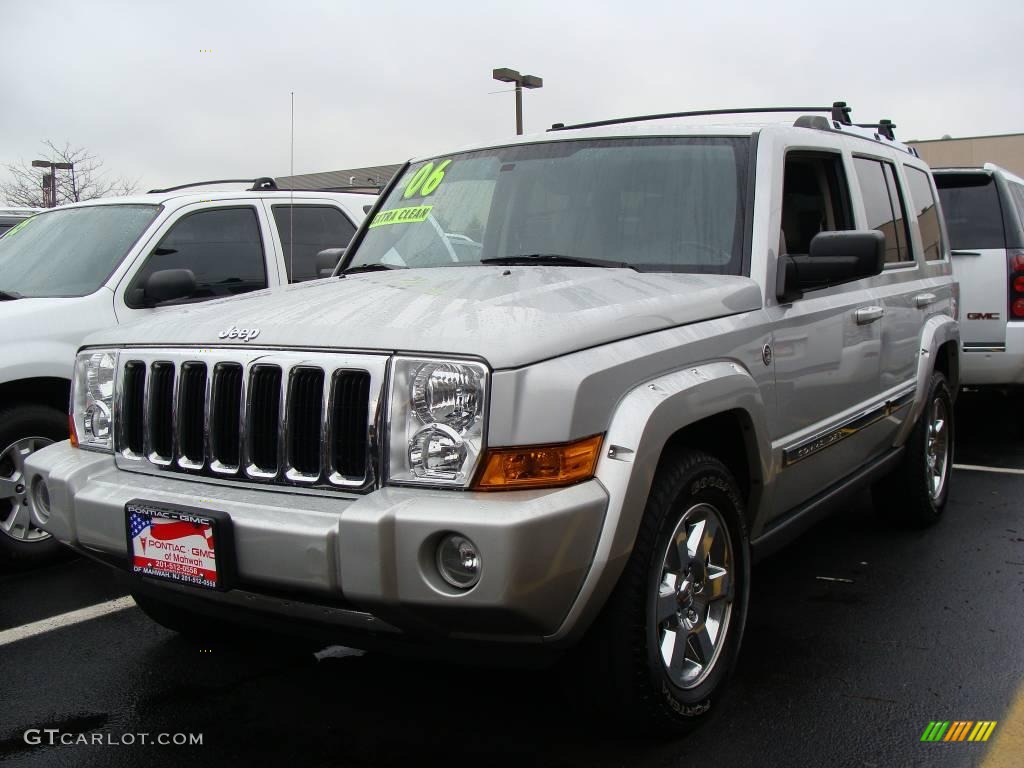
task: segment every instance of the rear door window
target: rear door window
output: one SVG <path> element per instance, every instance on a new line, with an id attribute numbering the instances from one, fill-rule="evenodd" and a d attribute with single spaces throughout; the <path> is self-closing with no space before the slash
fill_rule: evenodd
<path id="1" fill-rule="evenodd" d="M 988 173 L 942 173 L 934 175 L 952 249 L 961 250 L 1001 249 L 1006 247 L 1003 219 L 995 179 Z"/>
<path id="2" fill-rule="evenodd" d="M 867 217 L 867 226 L 883 233 L 886 239 L 885 260 L 887 264 L 913 261 L 913 256 L 908 246 L 906 218 L 902 197 L 897 184 L 892 164 L 874 159 L 855 156 L 854 163 L 861 190 Z"/>
<path id="3" fill-rule="evenodd" d="M 273 213 L 281 243 L 289 282 L 299 282 L 318 278 L 316 255 L 323 249 L 346 247 L 357 229 L 342 211 L 332 206 L 293 205 L 273 205 Z"/>
<path id="4" fill-rule="evenodd" d="M 916 215 L 926 260 L 937 260 L 942 258 L 941 237 L 938 214 L 928 174 L 921 170 L 910 166 L 903 166 L 908 181 L 909 195 L 913 214 Z"/>

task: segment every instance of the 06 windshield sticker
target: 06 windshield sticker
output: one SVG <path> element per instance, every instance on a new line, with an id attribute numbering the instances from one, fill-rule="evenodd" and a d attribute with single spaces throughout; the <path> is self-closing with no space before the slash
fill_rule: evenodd
<path id="1" fill-rule="evenodd" d="M 372 228 L 385 225 L 411 223 L 421 222 L 426 220 L 433 206 L 426 205 L 424 206 L 415 206 L 388 210 L 377 213 L 368 228 Z"/>
<path id="2" fill-rule="evenodd" d="M 433 193 L 441 183 L 452 160 L 447 158 L 436 165 L 432 162 L 428 162 L 416 171 L 409 181 L 403 193 L 403 198 L 407 199 L 418 196 L 425 197 Z"/>

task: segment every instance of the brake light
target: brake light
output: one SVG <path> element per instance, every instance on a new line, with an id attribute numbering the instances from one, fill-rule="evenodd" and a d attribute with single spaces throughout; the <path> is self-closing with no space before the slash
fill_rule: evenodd
<path id="1" fill-rule="evenodd" d="M 1020 250 L 1009 251 L 1008 257 L 1010 317 L 1018 319 L 1024 318 L 1024 251 Z"/>

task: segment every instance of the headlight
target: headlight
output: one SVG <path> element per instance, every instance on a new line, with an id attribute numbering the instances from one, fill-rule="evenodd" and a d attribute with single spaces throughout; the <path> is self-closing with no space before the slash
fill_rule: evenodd
<path id="1" fill-rule="evenodd" d="M 483 448 L 488 371 L 482 363 L 464 361 L 394 358 L 389 415 L 389 481 L 403 483 L 466 487 L 471 480 Z"/>
<path id="2" fill-rule="evenodd" d="M 81 447 L 112 452 L 112 437 L 113 431 L 112 414 L 116 365 L 116 353 L 107 351 L 85 351 L 77 356 L 72 395 L 72 441 Z"/>

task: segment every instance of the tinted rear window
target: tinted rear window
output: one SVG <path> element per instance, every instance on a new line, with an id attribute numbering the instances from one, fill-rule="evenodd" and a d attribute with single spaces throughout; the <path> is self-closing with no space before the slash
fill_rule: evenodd
<path id="1" fill-rule="evenodd" d="M 1006 248 L 1002 216 L 997 188 L 993 177 L 987 174 L 947 173 L 934 175 L 938 190 L 952 250 L 965 250 Z"/>

